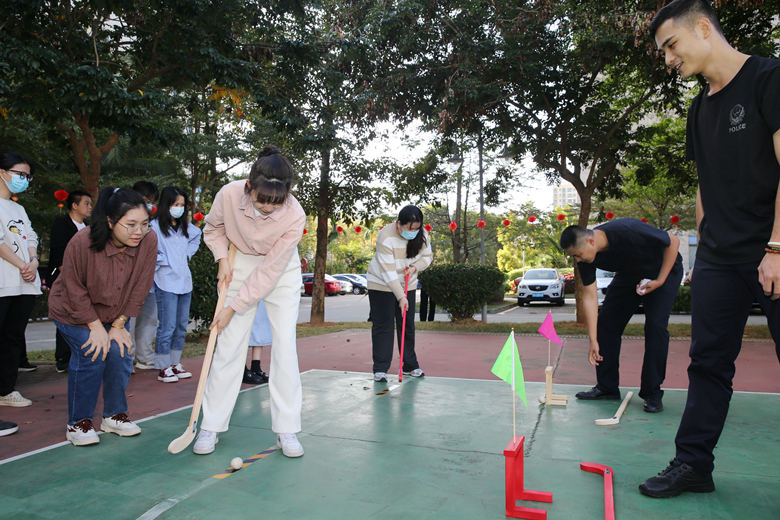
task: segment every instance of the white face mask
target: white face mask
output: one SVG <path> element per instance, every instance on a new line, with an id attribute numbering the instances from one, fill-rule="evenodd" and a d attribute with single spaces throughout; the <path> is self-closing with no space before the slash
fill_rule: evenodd
<path id="1" fill-rule="evenodd" d="M 178 219 L 181 218 L 184 213 L 185 208 L 183 207 L 171 207 L 170 210 L 170 214 L 174 219 Z"/>

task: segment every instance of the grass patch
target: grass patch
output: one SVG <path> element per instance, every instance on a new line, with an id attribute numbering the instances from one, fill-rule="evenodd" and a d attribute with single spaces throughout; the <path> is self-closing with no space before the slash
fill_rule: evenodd
<path id="1" fill-rule="evenodd" d="M 542 319 L 535 323 L 484 323 L 477 321 L 451 322 L 416 322 L 415 329 L 423 331 L 497 333 L 509 333 L 513 327 L 517 334 L 536 334 Z M 323 325 L 299 324 L 297 328 L 297 337 L 302 338 L 333 333 L 351 329 L 371 329 L 371 322 L 346 322 L 336 323 L 330 322 Z M 204 356 L 208 340 L 208 335 L 188 334 L 184 347 L 182 358 Z M 586 325 L 570 322 L 555 322 L 556 331 L 560 335 L 587 335 Z M 744 339 L 772 339 L 767 325 L 749 325 L 745 327 Z M 55 350 L 29 351 L 28 356 L 33 365 L 36 361 L 54 361 Z M 691 326 L 687 324 L 669 324 L 668 329 L 671 337 L 690 337 Z M 644 336 L 644 324 L 628 324 L 623 336 Z"/>

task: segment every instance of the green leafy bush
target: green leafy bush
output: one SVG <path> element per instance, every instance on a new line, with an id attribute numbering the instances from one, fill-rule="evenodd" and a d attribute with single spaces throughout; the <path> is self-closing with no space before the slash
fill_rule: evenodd
<path id="1" fill-rule="evenodd" d="M 516 279 L 517 278 L 521 278 L 523 274 L 523 270 L 521 269 L 515 269 L 506 274 L 506 280 L 510 282 Z"/>
<path id="2" fill-rule="evenodd" d="M 672 308 L 672 312 L 691 312 L 691 291 L 689 286 L 681 286 L 679 289 Z"/>
<path id="3" fill-rule="evenodd" d="M 202 242 L 200 248 L 190 261 L 189 265 L 193 280 L 193 290 L 190 311 L 190 319 L 198 321 L 201 329 L 208 326 L 213 319 L 218 297 L 217 282 L 218 266 L 210 249 Z"/>
<path id="4" fill-rule="evenodd" d="M 420 273 L 419 278 L 421 284 L 436 303 L 449 311 L 451 319 L 457 320 L 469 319 L 500 290 L 502 290 L 504 282 L 504 274 L 495 267 L 475 264 L 435 264 Z"/>

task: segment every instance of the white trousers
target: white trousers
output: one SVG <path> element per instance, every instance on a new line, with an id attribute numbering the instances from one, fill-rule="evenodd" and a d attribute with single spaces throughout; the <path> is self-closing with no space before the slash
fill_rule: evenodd
<path id="1" fill-rule="evenodd" d="M 299 308 L 301 279 L 299 257 L 295 251 L 273 291 L 264 299 L 272 331 L 272 344 L 269 387 L 272 430 L 276 433 L 298 433 L 301 429 L 302 392 L 296 345 L 296 327 Z M 202 428 L 210 431 L 221 432 L 227 431 L 241 385 L 246 362 L 248 344 L 258 305 L 253 305 L 241 314 L 235 313 L 227 327 L 223 329 L 218 339 L 204 394 Z M 247 255 L 237 251 L 233 269 L 233 277 L 228 289 L 226 305 L 236 296 L 244 281 L 254 269 L 261 269 L 265 256 Z M 260 393 L 254 392 L 254 396 L 259 399 Z"/>

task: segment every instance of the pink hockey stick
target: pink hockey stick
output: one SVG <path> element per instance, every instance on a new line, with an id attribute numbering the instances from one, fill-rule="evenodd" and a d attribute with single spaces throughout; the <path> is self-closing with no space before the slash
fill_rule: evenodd
<path id="1" fill-rule="evenodd" d="M 402 312 L 402 333 L 400 353 L 399 374 L 399 382 L 402 382 L 403 373 L 404 353 L 405 332 L 406 328 L 406 318 L 407 308 L 404 308 Z M 407 300 L 407 307 L 408 305 L 408 286 L 409 276 L 407 272 L 405 275 L 405 297 Z"/>

